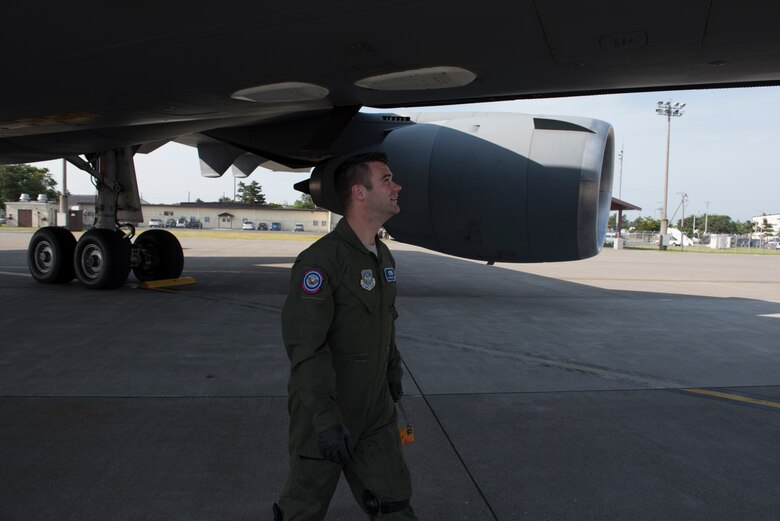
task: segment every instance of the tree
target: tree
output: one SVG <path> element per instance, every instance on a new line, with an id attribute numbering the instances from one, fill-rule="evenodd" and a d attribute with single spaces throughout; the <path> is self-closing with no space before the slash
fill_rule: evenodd
<path id="1" fill-rule="evenodd" d="M 58 196 L 58 192 L 54 189 L 57 184 L 47 168 L 40 168 L 24 164 L 17 164 L 13 165 L 0 165 L 0 202 L 11 202 L 18 201 L 22 193 L 29 194 L 33 199 L 39 194 L 45 194 L 49 199 L 56 200 Z"/>
<path id="2" fill-rule="evenodd" d="M 774 233 L 774 229 L 772 224 L 768 222 L 768 220 L 765 216 L 760 226 L 764 236 L 767 237 L 772 236 Z"/>
<path id="3" fill-rule="evenodd" d="M 649 217 L 639 217 L 634 221 L 632 225 L 637 232 L 655 232 L 660 231 L 660 221 Z"/>
<path id="4" fill-rule="evenodd" d="M 608 228 L 611 230 L 616 230 L 617 213 L 612 213 L 609 218 L 608 223 Z M 623 214 L 621 222 L 621 230 L 628 230 L 629 226 L 629 222 L 626 216 Z"/>
<path id="5" fill-rule="evenodd" d="M 218 202 L 221 203 L 230 203 L 234 202 L 233 199 L 224 195 L 218 199 Z"/>
<path id="6" fill-rule="evenodd" d="M 294 202 L 294 208 L 299 208 L 312 209 L 317 208 L 310 194 L 302 194 L 300 198 Z"/>
<path id="7" fill-rule="evenodd" d="M 724 215 L 715 215 L 711 214 L 707 216 L 707 223 L 708 233 L 715 234 L 734 234 L 738 233 L 738 224 L 732 220 L 731 217 Z"/>
<path id="8" fill-rule="evenodd" d="M 266 204 L 265 197 L 262 192 L 262 188 L 257 181 L 252 181 L 250 184 L 244 184 L 243 182 L 239 182 L 237 192 L 239 201 L 244 203 L 259 204 Z"/>

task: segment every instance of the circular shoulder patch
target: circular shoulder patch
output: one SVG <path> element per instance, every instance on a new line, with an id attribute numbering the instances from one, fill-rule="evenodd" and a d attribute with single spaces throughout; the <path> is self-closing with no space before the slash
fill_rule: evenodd
<path id="1" fill-rule="evenodd" d="M 308 294 L 315 294 L 319 292 L 322 286 L 324 278 L 320 270 L 315 268 L 310 268 L 305 271 L 303 275 L 302 286 L 303 291 Z"/>

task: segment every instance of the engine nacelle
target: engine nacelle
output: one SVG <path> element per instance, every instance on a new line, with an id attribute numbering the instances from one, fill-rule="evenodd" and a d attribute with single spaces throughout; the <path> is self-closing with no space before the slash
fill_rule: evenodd
<path id="1" fill-rule="evenodd" d="M 584 259 L 597 254 L 603 244 L 610 208 L 615 134 L 609 124 L 598 120 L 572 117 L 548 117 L 517 114 L 457 114 L 420 114 L 410 123 L 391 130 L 378 145 L 369 148 L 388 153 L 395 181 L 403 186 L 398 199 L 401 212 L 386 223 L 387 232 L 398 240 L 460 257 L 501 262 L 540 262 Z M 315 169 L 308 187 L 315 203 L 338 213 L 342 210 L 333 186 L 333 173 L 340 160 L 351 152 Z"/>

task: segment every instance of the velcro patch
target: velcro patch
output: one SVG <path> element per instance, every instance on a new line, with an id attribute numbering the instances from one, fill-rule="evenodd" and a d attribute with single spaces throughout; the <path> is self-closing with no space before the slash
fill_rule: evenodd
<path id="1" fill-rule="evenodd" d="M 319 292 L 323 284 L 324 278 L 320 270 L 315 268 L 310 268 L 305 271 L 303 275 L 302 285 L 301 286 L 304 292 L 308 294 L 315 294 Z"/>

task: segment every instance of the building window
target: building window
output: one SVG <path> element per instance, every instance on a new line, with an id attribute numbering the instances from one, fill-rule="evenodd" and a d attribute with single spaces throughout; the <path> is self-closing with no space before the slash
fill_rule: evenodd
<path id="1" fill-rule="evenodd" d="M 207 216 L 203 218 L 205 223 L 209 223 L 210 222 L 210 218 L 211 217 Z"/>
<path id="2" fill-rule="evenodd" d="M 170 217 L 168 216 L 172 217 L 174 214 L 174 212 L 173 211 L 164 211 L 163 214 L 163 216 Z"/>

